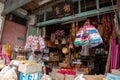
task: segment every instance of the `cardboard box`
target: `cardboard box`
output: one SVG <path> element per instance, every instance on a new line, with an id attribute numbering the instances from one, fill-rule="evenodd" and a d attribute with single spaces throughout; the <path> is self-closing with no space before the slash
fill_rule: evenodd
<path id="1" fill-rule="evenodd" d="M 49 75 L 52 79 L 55 79 L 55 74 L 52 72 L 50 72 Z"/>
<path id="2" fill-rule="evenodd" d="M 71 75 L 65 74 L 65 80 L 74 80 L 75 76 L 76 75 Z"/>
<path id="3" fill-rule="evenodd" d="M 50 77 L 55 80 L 55 75 L 59 69 L 55 68 L 52 68 L 52 72 L 49 73 Z"/>
<path id="4" fill-rule="evenodd" d="M 64 80 L 65 79 L 65 75 L 58 73 L 56 73 L 55 76 L 55 80 Z"/>
<path id="5" fill-rule="evenodd" d="M 112 69 L 112 72 L 110 73 L 120 76 L 120 70 Z"/>
<path id="6" fill-rule="evenodd" d="M 106 76 L 102 75 L 84 75 L 84 78 L 87 80 L 104 80 L 102 79 Z"/>
<path id="7" fill-rule="evenodd" d="M 52 68 L 52 72 L 54 73 L 58 73 L 56 72 L 60 70 L 61 69 L 53 68 Z"/>
<path id="8" fill-rule="evenodd" d="M 24 73 L 28 74 L 40 72 L 42 71 L 42 65 L 40 64 L 29 66 L 30 65 L 20 64 L 18 68 L 18 71 Z"/>

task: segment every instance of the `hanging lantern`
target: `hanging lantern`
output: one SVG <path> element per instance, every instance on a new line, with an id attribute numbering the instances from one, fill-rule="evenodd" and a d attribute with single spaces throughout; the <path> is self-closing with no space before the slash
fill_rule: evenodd
<path id="1" fill-rule="evenodd" d="M 76 36 L 76 38 L 74 44 L 77 45 L 81 45 L 83 47 L 87 47 L 85 46 L 89 47 L 93 47 L 97 46 L 102 43 L 103 43 L 103 41 L 99 33 L 95 27 L 91 25 L 87 25 L 85 26 L 81 29 L 79 30 Z"/>
<path id="2" fill-rule="evenodd" d="M 63 53 L 66 54 L 68 53 L 68 49 L 65 47 L 63 47 L 62 50 Z"/>

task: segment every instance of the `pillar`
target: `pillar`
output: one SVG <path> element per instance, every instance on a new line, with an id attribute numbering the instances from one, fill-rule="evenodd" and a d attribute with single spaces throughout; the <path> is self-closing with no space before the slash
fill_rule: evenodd
<path id="1" fill-rule="evenodd" d="M 1 16 L 2 13 L 4 9 L 4 3 L 1 3 L 0 1 L 0 43 L 2 38 L 2 33 L 4 24 L 5 16 Z"/>

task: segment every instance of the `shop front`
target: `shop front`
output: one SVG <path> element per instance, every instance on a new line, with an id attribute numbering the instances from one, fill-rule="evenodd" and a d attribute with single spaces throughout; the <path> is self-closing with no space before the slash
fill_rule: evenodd
<path id="1" fill-rule="evenodd" d="M 58 4 L 57 3 L 51 6 L 45 10 L 41 10 L 37 13 L 36 18 L 34 15 L 34 24 L 28 24 L 28 32 L 25 44 L 23 49 L 16 48 L 16 52 L 17 52 L 16 58 L 15 58 L 11 60 L 9 65 L 1 70 L 0 75 L 3 79 L 4 80 L 8 78 L 10 78 L 14 80 L 48 80 L 119 80 L 120 78 L 120 74 L 119 76 L 120 70 L 120 49 L 119 40 L 120 42 L 119 35 L 119 17 L 115 17 L 119 15 L 116 11 L 116 6 L 117 2 L 114 0 L 105 0 L 107 1 L 101 0 L 91 0 L 93 1 L 87 0 L 67 0 L 69 1 L 62 2 Z M 10 76 L 6 77 L 7 74 L 11 75 Z M 6 74 L 6 70 L 7 68 L 7 72 Z M 10 74 L 8 73 L 13 72 Z M 1 76 L 4 75 L 3 77 Z"/>

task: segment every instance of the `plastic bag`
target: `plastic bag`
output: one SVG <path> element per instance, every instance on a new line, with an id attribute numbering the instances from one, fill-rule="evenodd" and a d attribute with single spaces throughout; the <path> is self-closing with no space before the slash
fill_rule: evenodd
<path id="1" fill-rule="evenodd" d="M 79 75 L 73 80 L 86 80 L 83 78 L 83 74 Z"/>
<path id="2" fill-rule="evenodd" d="M 47 75 L 43 75 L 41 79 L 42 80 L 52 80 L 52 78 L 51 77 Z"/>
<path id="3" fill-rule="evenodd" d="M 5 73 L 11 69 L 9 65 L 5 67 L 1 70 L 0 75 L 1 80 L 2 79 Z"/>
<path id="4" fill-rule="evenodd" d="M 89 56 L 89 48 L 88 47 L 84 47 L 84 49 L 83 47 L 80 54 L 83 56 Z"/>
<path id="5" fill-rule="evenodd" d="M 3 80 L 18 80 L 17 73 L 16 75 L 15 68 L 14 67 L 12 68 L 6 72 L 4 76 L 3 75 Z"/>

